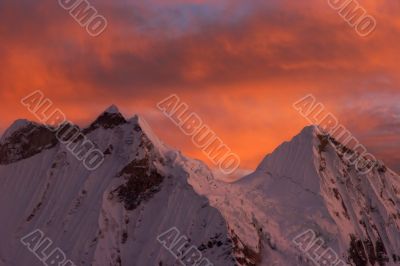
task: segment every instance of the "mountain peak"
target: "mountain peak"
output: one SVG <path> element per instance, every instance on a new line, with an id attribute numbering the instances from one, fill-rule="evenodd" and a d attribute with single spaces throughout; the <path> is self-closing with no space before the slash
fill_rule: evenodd
<path id="1" fill-rule="evenodd" d="M 313 145 L 316 141 L 318 135 L 323 133 L 316 125 L 310 125 L 305 127 L 296 135 L 290 140 L 284 142 L 275 149 L 272 153 L 267 155 L 258 166 L 258 169 L 263 169 L 273 167 L 276 163 L 274 158 L 290 157 L 293 151 L 298 149 L 303 152 L 307 151 L 307 156 L 304 158 L 313 158 L 312 153 L 313 155 L 312 149 Z"/>
<path id="2" fill-rule="evenodd" d="M 107 129 L 112 128 L 113 128 L 119 125 L 124 124 L 127 122 L 125 118 L 119 111 L 118 107 L 114 105 L 110 105 L 93 123 L 91 123 L 89 127 L 83 130 L 83 134 L 87 134 L 91 132 L 100 127 Z"/>
<path id="3" fill-rule="evenodd" d="M 120 114 L 120 112 L 117 106 L 113 104 L 109 106 L 103 113 L 116 114 Z"/>
<path id="4" fill-rule="evenodd" d="M 39 124 L 27 120 L 19 119 L 14 122 L 6 131 L 2 137 L 0 143 L 0 164 L 7 164 L 19 161 L 30 157 L 53 147 L 58 143 L 54 133 L 44 125 Z"/>
<path id="5" fill-rule="evenodd" d="M 34 124 L 35 124 L 34 122 L 24 119 L 17 119 L 19 120 L 15 120 L 5 131 L 1 138 L 1 142 L 8 138 L 9 137 L 15 132 L 29 125 Z"/>
<path id="6" fill-rule="evenodd" d="M 305 126 L 298 134 L 294 136 L 292 140 L 296 138 L 310 139 L 314 139 L 318 137 L 320 135 L 327 135 L 328 133 L 322 129 L 322 128 L 317 125 L 307 125 L 309 126 Z"/>
<path id="7" fill-rule="evenodd" d="M 303 134 L 307 135 L 317 133 L 322 133 L 322 130 L 316 125 L 309 125 L 307 126 L 306 126 L 301 130 L 300 135 L 304 135 Z"/>

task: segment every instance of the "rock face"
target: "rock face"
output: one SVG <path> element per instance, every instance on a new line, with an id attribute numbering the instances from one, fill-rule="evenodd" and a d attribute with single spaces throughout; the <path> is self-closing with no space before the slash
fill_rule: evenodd
<path id="1" fill-rule="evenodd" d="M 8 130 L 7 136 L 2 138 L 2 140 L 0 143 L 0 164 L 3 165 L 12 163 L 28 158 L 37 154 L 43 151 L 43 150 L 50 149 L 57 145 L 58 141 L 54 133 L 45 126 L 36 124 L 32 122 L 21 124 L 17 122 L 12 126 L 19 128 L 16 130 Z M 19 126 L 16 124 L 20 124 Z"/>
<path id="2" fill-rule="evenodd" d="M 127 123 L 126 119 L 123 117 L 121 113 L 119 113 L 118 108 L 114 106 L 111 106 L 106 110 L 87 128 L 83 130 L 83 134 L 88 134 L 93 131 L 99 128 L 110 129 L 111 129 L 120 125 Z"/>
<path id="3" fill-rule="evenodd" d="M 46 127 L 25 121 L 16 122 L 0 140 L 0 236 L 0 265 L 43 265 L 20 241 L 21 237 L 37 229 L 41 230 L 54 242 L 53 247 L 59 247 L 75 265 L 102 265 L 173 266 L 182 264 L 157 241 L 157 236 L 175 226 L 214 266 L 239 265 L 245 266 L 316 265 L 294 245 L 293 238 L 310 229 L 324 240 L 323 249 L 331 248 L 347 265 L 364 266 L 400 265 L 400 177 L 380 163 L 368 174 L 361 174 L 345 162 L 335 148 L 338 143 L 329 140 L 314 127 L 307 127 L 289 142 L 285 142 L 263 160 L 255 172 L 234 183 L 225 183 L 214 179 L 212 173 L 202 162 L 184 157 L 181 153 L 169 148 L 160 142 L 142 118 L 136 116 L 126 120 L 115 107 L 110 107 L 82 132 L 105 154 L 104 163 L 95 171 L 88 171 L 54 136 Z"/>

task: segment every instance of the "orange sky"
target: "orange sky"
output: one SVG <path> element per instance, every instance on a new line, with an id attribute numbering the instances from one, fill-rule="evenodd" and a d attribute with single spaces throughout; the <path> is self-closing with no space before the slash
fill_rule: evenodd
<path id="1" fill-rule="evenodd" d="M 90 1 L 109 22 L 108 29 L 97 38 L 90 37 L 56 1 L 6 0 L 0 2 L 0 55 L 2 66 L 0 73 L 0 96 L 3 101 L 0 107 L 0 133 L 16 118 L 34 118 L 20 103 L 20 99 L 36 89 L 41 89 L 70 119 L 81 125 L 87 124 L 111 103 L 117 104 L 125 115 L 142 114 L 163 141 L 193 156 L 209 162 L 191 142 L 190 138 L 181 133 L 156 107 L 156 103 L 172 93 L 179 95 L 218 135 L 241 159 L 243 169 L 254 169 L 263 157 L 281 143 L 299 132 L 308 123 L 292 107 L 293 102 L 311 92 L 334 113 L 345 126 L 380 159 L 396 170 L 400 172 L 400 92 L 398 44 L 400 40 L 400 3 L 392 0 L 379 0 L 358 1 L 377 21 L 377 28 L 372 35 L 362 39 L 325 1 L 316 0 L 304 1 L 281 0 L 227 1 L 158 1 L 96 0 Z"/>

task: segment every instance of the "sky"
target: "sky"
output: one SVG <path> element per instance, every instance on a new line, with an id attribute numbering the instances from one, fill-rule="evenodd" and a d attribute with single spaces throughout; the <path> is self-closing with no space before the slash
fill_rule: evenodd
<path id="1" fill-rule="evenodd" d="M 0 5 L 0 57 L 1 61 L 0 82 L 0 133 L 19 117 L 35 120 L 19 100 L 38 88 L 73 121 L 82 126 L 89 124 L 109 105 L 116 104 L 125 116 L 142 115 L 163 141 L 188 155 L 211 163 L 176 126 L 157 109 L 156 103 L 175 93 L 241 158 L 241 169 L 254 169 L 264 157 L 278 146 L 300 132 L 309 123 L 291 106 L 299 99 L 311 93 L 376 156 L 396 171 L 400 173 L 400 54 L 398 48 L 400 41 L 400 2 L 391 0 L 364 0 L 358 2 L 377 22 L 376 30 L 367 37 L 360 37 L 325 0 L 256 0 L 250 1 L 226 0 L 138 0 L 94 0 L 88 1 L 109 21 L 106 30 L 99 37 L 92 37 L 54 0 L 1 0 Z"/>

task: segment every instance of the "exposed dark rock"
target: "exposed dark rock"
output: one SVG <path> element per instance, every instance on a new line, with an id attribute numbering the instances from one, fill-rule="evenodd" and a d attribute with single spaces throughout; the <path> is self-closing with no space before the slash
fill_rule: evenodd
<path id="1" fill-rule="evenodd" d="M 344 145 L 340 142 L 335 139 L 336 138 L 330 137 L 329 136 L 329 140 L 344 154 L 354 154 L 355 152 L 355 151 Z"/>
<path id="2" fill-rule="evenodd" d="M 243 266 L 255 266 L 260 265 L 260 264 L 262 260 L 261 252 L 257 252 L 253 250 L 241 241 L 240 239 L 232 229 L 230 233 L 233 245 L 233 249 L 235 254 L 237 264 Z M 261 248 L 261 238 L 259 244 Z"/>
<path id="3" fill-rule="evenodd" d="M 333 188 L 332 190 L 336 199 L 340 201 L 343 208 L 343 212 L 342 212 L 345 217 L 349 220 L 350 220 L 350 218 L 347 208 L 341 195 L 337 188 Z"/>
<path id="4" fill-rule="evenodd" d="M 388 258 L 386 249 L 381 239 L 379 239 L 376 241 L 376 245 L 375 249 L 376 253 L 377 261 L 379 265 L 380 266 L 385 266 L 388 261 L 389 263 L 389 258 Z"/>
<path id="5" fill-rule="evenodd" d="M 386 166 L 384 165 L 380 165 L 377 167 L 377 171 L 381 174 L 384 174 L 387 170 Z"/>
<path id="6" fill-rule="evenodd" d="M 113 145 L 110 144 L 104 152 L 105 155 L 110 155 L 112 152 L 114 148 Z"/>
<path id="7" fill-rule="evenodd" d="M 115 127 L 119 125 L 127 123 L 126 119 L 119 113 L 111 113 L 105 112 L 96 119 L 89 127 L 84 129 L 82 132 L 84 134 L 88 134 L 96 129 L 101 127 L 106 129 L 110 129 Z"/>
<path id="8" fill-rule="evenodd" d="M 29 222 L 35 217 L 36 213 L 40 210 L 42 206 L 44 201 L 45 201 L 47 195 L 50 187 L 50 185 L 48 182 L 46 185 L 46 188 L 43 194 L 42 195 L 40 200 L 36 205 L 29 216 L 26 220 L 28 222 Z"/>
<path id="9" fill-rule="evenodd" d="M 122 236 L 121 243 L 124 244 L 127 242 L 128 236 L 128 234 L 125 230 L 122 234 Z"/>
<path id="10" fill-rule="evenodd" d="M 230 243 L 230 241 L 224 237 L 223 238 L 222 234 L 216 234 L 216 235 L 210 238 L 206 243 L 203 243 L 197 248 L 201 251 L 208 250 L 206 249 L 211 249 L 215 247 L 219 247 L 225 244 L 225 245 L 229 245 Z"/>
<path id="11" fill-rule="evenodd" d="M 365 240 L 364 241 L 364 245 L 367 251 L 368 257 L 368 259 L 371 265 L 375 265 L 376 260 L 377 260 L 375 251 L 374 246 L 371 240 L 369 239 Z"/>
<path id="12" fill-rule="evenodd" d="M 150 160 L 146 158 L 139 161 L 135 160 L 130 163 L 122 169 L 118 176 L 126 178 L 127 182 L 116 189 L 112 193 L 116 193 L 119 200 L 124 203 L 125 208 L 128 210 L 132 210 L 139 206 L 141 202 L 150 199 L 155 193 L 159 191 L 159 185 L 163 182 L 164 177 L 159 174 L 151 165 Z"/>
<path id="13" fill-rule="evenodd" d="M 363 242 L 355 237 L 354 235 L 351 235 L 351 239 L 349 251 L 349 259 L 357 266 L 367 266 L 368 262 L 368 259 L 365 251 L 363 246 Z"/>
<path id="14" fill-rule="evenodd" d="M 318 138 L 320 141 L 320 145 L 318 146 L 319 150 L 319 153 L 326 152 L 326 148 L 329 143 L 329 137 L 326 135 L 320 135 L 319 133 Z"/>
<path id="15" fill-rule="evenodd" d="M 57 138 L 56 138 L 54 133 L 45 126 L 41 126 L 33 124 L 30 124 L 22 128 L 12 134 L 0 144 L 0 164 L 8 164 L 16 162 L 33 156 L 39 153 L 44 150 L 53 148 L 58 142 Z"/>
<path id="16" fill-rule="evenodd" d="M 373 242 L 369 239 L 362 241 L 358 239 L 353 235 L 351 235 L 351 239 L 349 253 L 349 259 L 357 266 L 376 265 L 376 262 L 380 266 L 385 266 L 390 260 L 387 254 L 386 249 L 380 237 L 376 242 L 374 248 Z"/>

